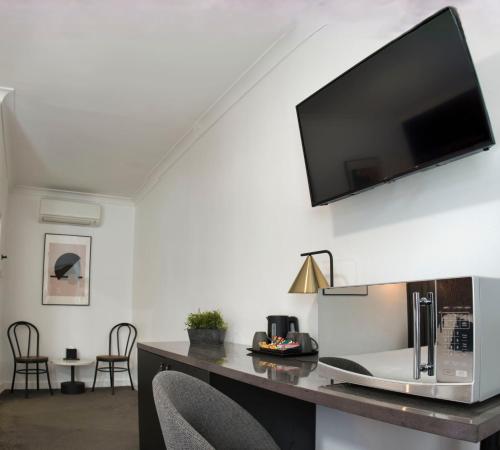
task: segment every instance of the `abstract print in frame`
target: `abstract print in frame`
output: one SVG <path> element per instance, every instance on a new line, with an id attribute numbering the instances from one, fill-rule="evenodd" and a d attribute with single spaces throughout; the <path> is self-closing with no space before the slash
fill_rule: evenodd
<path id="1" fill-rule="evenodd" d="M 90 302 L 90 274 L 91 236 L 77 236 L 45 233 L 42 305 L 65 305 L 88 306 Z"/>

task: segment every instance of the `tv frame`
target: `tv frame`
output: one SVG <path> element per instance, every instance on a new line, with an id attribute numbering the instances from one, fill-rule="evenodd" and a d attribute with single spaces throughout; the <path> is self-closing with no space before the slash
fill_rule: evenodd
<path id="1" fill-rule="evenodd" d="M 488 113 L 474 63 L 471 56 L 466 40 L 463 28 L 456 8 L 449 6 L 439 10 L 396 38 L 392 40 L 374 52 L 369 55 L 315 92 L 296 105 L 296 110 L 299 126 L 302 147 L 306 168 L 310 198 L 313 207 L 325 205 L 361 193 L 419 171 L 446 164 L 476 153 L 489 150 L 491 146 L 495 145 L 495 140 Z M 445 155 L 414 166 L 410 169 L 382 179 L 378 182 L 365 188 L 347 191 L 345 193 L 326 198 L 326 199 L 314 202 L 312 194 L 310 172 L 305 148 L 303 135 L 299 112 L 298 110 L 301 105 L 353 70 L 391 45 L 417 29 L 446 11 L 450 12 L 457 26 L 466 55 L 470 63 L 479 94 L 482 107 L 486 112 L 485 117 L 490 139 L 481 143 Z"/>

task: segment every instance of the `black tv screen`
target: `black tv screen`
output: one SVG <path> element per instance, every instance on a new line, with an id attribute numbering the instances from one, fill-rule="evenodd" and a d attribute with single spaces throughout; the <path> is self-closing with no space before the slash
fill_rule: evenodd
<path id="1" fill-rule="evenodd" d="M 326 204 L 420 169 L 460 157 L 489 147 L 495 143 L 477 77 L 456 10 L 452 8 L 445 8 L 373 54 L 297 105 L 297 111 L 307 172 L 312 206 Z"/>

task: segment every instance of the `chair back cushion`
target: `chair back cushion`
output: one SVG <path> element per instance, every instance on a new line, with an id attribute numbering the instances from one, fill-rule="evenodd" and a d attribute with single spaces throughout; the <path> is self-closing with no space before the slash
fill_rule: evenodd
<path id="1" fill-rule="evenodd" d="M 192 448 L 205 450 L 212 449 L 232 449 L 251 450 L 255 449 L 266 450 L 278 450 L 279 448 L 266 430 L 244 409 L 231 399 L 203 381 L 180 372 L 170 371 L 164 371 L 157 374 L 153 380 L 153 391 L 156 407 L 167 449 L 179 449 Z"/>

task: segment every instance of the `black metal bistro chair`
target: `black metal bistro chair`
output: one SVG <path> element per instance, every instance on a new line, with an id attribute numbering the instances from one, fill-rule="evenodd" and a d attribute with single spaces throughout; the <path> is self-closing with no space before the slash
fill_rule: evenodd
<path id="1" fill-rule="evenodd" d="M 28 383 L 28 376 L 36 373 L 37 390 L 39 390 L 39 375 L 46 372 L 50 394 L 53 395 L 48 368 L 48 357 L 39 355 L 39 332 L 35 325 L 25 321 L 19 321 L 13 323 L 8 327 L 7 334 L 14 360 L 14 369 L 11 390 L 13 393 L 16 374 L 25 374 L 25 397 L 27 398 L 29 394 Z M 42 363 L 46 369 L 39 367 Z M 24 366 L 23 368 L 18 368 L 18 364 Z M 19 337 L 24 341 L 20 343 Z M 29 367 L 34 364 L 37 367 Z M 25 341 L 27 337 L 27 346 Z M 27 352 L 23 352 L 24 348 Z"/>
<path id="2" fill-rule="evenodd" d="M 92 391 L 94 391 L 96 382 L 97 372 L 109 372 L 112 393 L 114 396 L 114 372 L 128 372 L 132 390 L 134 390 L 134 387 L 130 370 L 130 357 L 137 335 L 137 330 L 134 325 L 127 323 L 119 323 L 112 328 L 109 334 L 109 353 L 106 355 L 98 355 L 96 358 L 96 366 Z M 125 346 L 120 346 L 120 337 L 122 332 L 125 336 L 126 340 Z M 126 367 L 121 366 L 117 367 L 114 363 L 126 363 Z M 107 363 L 107 366 L 98 367 L 100 362 Z M 116 347 L 113 347 L 113 342 L 116 342 Z M 112 353 L 114 348 L 116 348 L 116 353 Z M 123 345 L 124 340 L 123 338 L 122 343 Z"/>

